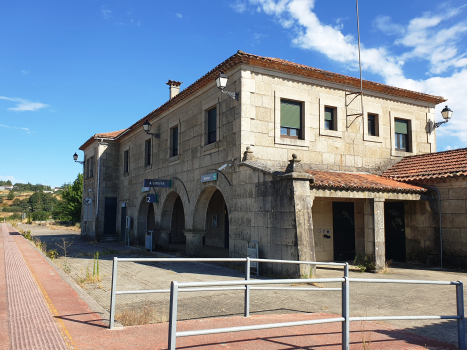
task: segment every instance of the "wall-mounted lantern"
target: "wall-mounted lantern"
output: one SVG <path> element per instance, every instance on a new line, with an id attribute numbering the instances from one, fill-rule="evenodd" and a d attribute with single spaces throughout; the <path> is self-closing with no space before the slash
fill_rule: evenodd
<path id="1" fill-rule="evenodd" d="M 151 125 L 147 119 L 143 124 L 143 129 L 148 135 L 152 135 L 153 137 L 158 138 L 160 137 L 160 135 L 156 133 L 150 133 L 151 127 Z"/>
<path id="2" fill-rule="evenodd" d="M 218 88 L 220 89 L 222 93 L 226 94 L 232 98 L 233 99 L 238 101 L 238 93 L 234 92 L 230 92 L 224 91 L 225 86 L 226 87 L 228 79 L 228 76 L 222 72 L 221 72 L 216 79 L 216 83 Z"/>

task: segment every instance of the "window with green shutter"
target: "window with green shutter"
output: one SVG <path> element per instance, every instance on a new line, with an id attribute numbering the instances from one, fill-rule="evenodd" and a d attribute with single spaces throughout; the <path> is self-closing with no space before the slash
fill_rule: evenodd
<path id="1" fill-rule="evenodd" d="M 281 136 L 283 137 L 302 138 L 302 103 L 293 101 L 285 100 L 281 100 Z"/>
<path id="2" fill-rule="evenodd" d="M 394 119 L 395 139 L 395 149 L 399 151 L 403 151 L 408 152 L 410 151 L 409 136 L 410 129 L 408 120 L 396 119 Z"/>

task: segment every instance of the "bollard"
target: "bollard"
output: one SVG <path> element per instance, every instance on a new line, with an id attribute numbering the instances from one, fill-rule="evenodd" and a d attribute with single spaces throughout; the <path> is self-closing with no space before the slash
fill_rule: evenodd
<path id="1" fill-rule="evenodd" d="M 457 314 L 461 318 L 457 320 L 458 332 L 458 348 L 461 350 L 466 350 L 465 324 L 464 305 L 464 301 L 463 284 L 460 280 L 459 283 L 456 287 L 456 298 L 457 310 Z"/>
<path id="2" fill-rule="evenodd" d="M 169 323 L 168 346 L 168 350 L 176 350 L 176 338 L 177 316 L 178 292 L 178 281 L 171 281 L 170 300 L 170 306 Z"/>
<path id="3" fill-rule="evenodd" d="M 250 304 L 249 306 L 250 298 L 250 287 L 249 285 L 245 285 L 244 305 L 244 317 L 249 317 L 249 312 Z M 246 258 L 245 271 L 245 280 L 248 281 L 250 280 L 250 258 L 248 257 Z"/>
<path id="4" fill-rule="evenodd" d="M 113 261 L 112 274 L 111 295 L 110 308 L 110 312 L 109 329 L 113 329 L 114 325 L 115 311 L 115 302 L 116 292 L 117 272 L 117 266 L 118 258 L 114 257 Z"/>

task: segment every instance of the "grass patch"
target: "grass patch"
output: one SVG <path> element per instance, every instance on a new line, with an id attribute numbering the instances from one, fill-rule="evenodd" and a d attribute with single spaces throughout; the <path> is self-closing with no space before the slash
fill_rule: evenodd
<path id="1" fill-rule="evenodd" d="M 156 307 L 147 302 L 142 305 L 142 308 L 124 308 L 121 312 L 117 313 L 115 318 L 124 326 L 142 325 L 146 324 L 168 322 L 168 316 L 163 310 L 162 313 L 158 313 Z"/>

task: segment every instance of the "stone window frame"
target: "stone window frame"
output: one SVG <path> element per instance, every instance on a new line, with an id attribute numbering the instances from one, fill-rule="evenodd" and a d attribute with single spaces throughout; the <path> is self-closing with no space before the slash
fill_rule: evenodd
<path id="1" fill-rule="evenodd" d="M 274 142 L 278 145 L 285 145 L 299 147 L 309 147 L 309 142 L 312 141 L 310 132 L 311 122 L 311 103 L 312 97 L 310 92 L 288 87 L 277 87 L 274 91 Z M 302 132 L 302 138 L 283 137 L 281 134 L 281 100 L 289 100 L 294 102 L 298 102 L 302 104 L 301 126 Z"/>
<path id="2" fill-rule="evenodd" d="M 129 176 L 130 168 L 130 148 L 128 147 L 123 153 L 123 175 L 125 176 Z M 125 161 L 125 155 L 127 155 L 126 159 Z"/>
<path id="3" fill-rule="evenodd" d="M 220 141 L 223 137 L 222 129 L 220 121 L 220 101 L 217 93 L 202 101 L 202 113 L 203 121 L 201 143 L 201 148 L 204 154 L 212 153 L 218 151 L 220 145 Z M 207 142 L 208 128 L 208 111 L 215 107 L 217 108 L 216 119 L 217 126 L 216 141 L 212 143 L 208 144 Z M 179 133 L 180 135 L 180 128 Z M 180 136 L 179 141 L 180 143 Z"/>
<path id="4" fill-rule="evenodd" d="M 319 132 L 320 136 L 328 136 L 333 137 L 342 138 L 343 131 L 346 129 L 345 97 L 329 95 L 320 94 L 319 99 Z M 325 130 L 325 108 L 327 107 L 334 108 L 336 113 L 335 118 L 335 130 Z"/>
<path id="5" fill-rule="evenodd" d="M 394 156 L 402 157 L 417 154 L 417 142 L 413 142 L 416 138 L 414 134 L 414 130 L 416 130 L 415 121 L 415 115 L 404 112 L 394 111 L 390 111 L 390 128 L 391 150 L 391 155 Z M 401 119 L 409 121 L 408 129 L 408 135 L 409 151 L 404 151 L 396 150 L 395 145 L 395 119 Z"/>
<path id="6" fill-rule="evenodd" d="M 148 169 L 150 169 L 152 167 L 153 155 L 153 148 L 152 135 L 151 137 L 145 140 L 144 143 L 144 148 L 143 165 L 145 170 Z M 147 151 L 148 151 L 147 146 L 146 146 L 149 141 L 150 145 L 149 154 L 150 155 L 149 159 L 149 163 L 148 164 Z"/>
<path id="7" fill-rule="evenodd" d="M 181 138 L 182 134 L 181 125 L 180 119 L 173 119 L 169 121 L 168 128 L 168 153 L 169 163 L 172 163 L 180 161 L 181 153 L 180 147 L 181 145 Z M 177 155 L 173 155 L 172 150 L 172 129 L 176 127 L 178 127 L 178 153 Z"/>
<path id="8" fill-rule="evenodd" d="M 383 114 L 381 105 L 375 105 L 368 103 L 364 103 L 363 131 L 363 140 L 366 141 L 382 143 L 383 141 L 383 131 L 382 124 L 383 118 L 382 120 Z M 368 114 L 375 114 L 378 116 L 377 129 L 377 136 L 369 135 L 368 132 Z"/>
<path id="9" fill-rule="evenodd" d="M 86 158 L 86 164 L 85 162 L 86 167 L 85 172 L 86 170 L 86 179 L 90 179 L 93 178 L 94 170 L 94 156 L 93 156 Z"/>

